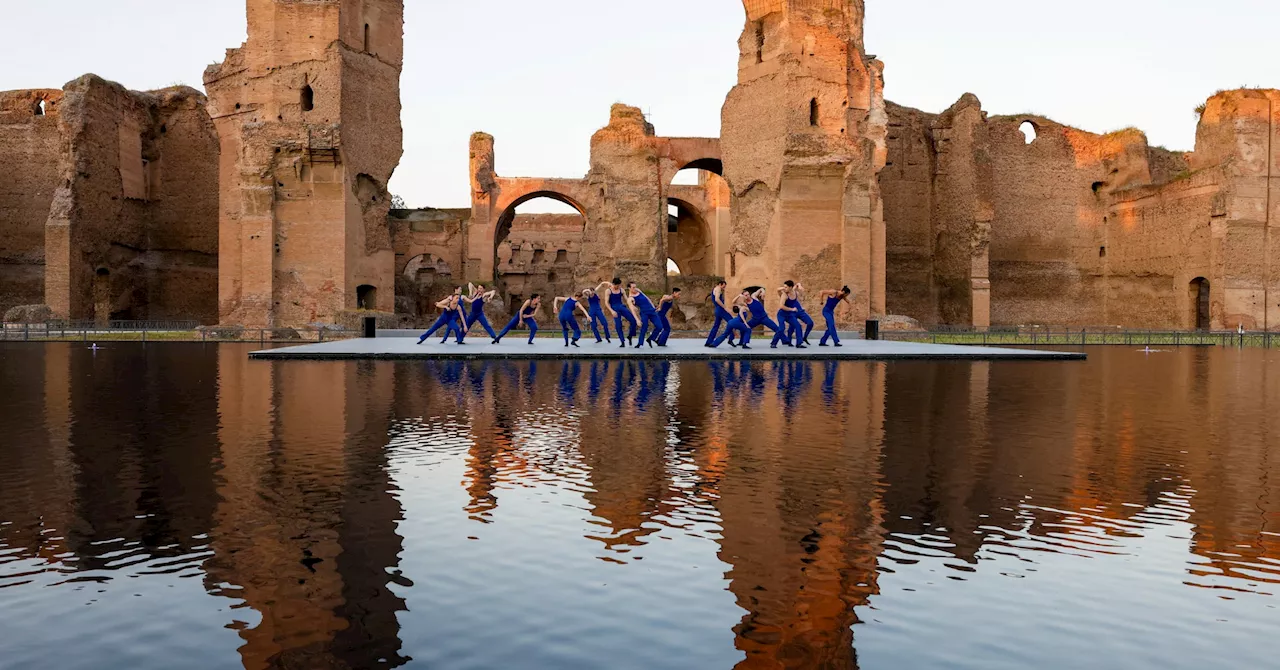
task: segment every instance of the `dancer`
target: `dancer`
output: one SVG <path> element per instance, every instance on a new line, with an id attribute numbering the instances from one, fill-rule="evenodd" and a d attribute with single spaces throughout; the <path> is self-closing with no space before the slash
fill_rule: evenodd
<path id="1" fill-rule="evenodd" d="M 670 294 L 661 297 L 659 303 L 658 318 L 660 327 L 654 334 L 650 335 L 650 342 L 656 342 L 659 347 L 666 347 L 669 338 L 672 332 L 672 325 L 669 318 L 669 313 L 675 303 L 680 298 L 681 292 L 681 288 L 674 288 Z"/>
<path id="2" fill-rule="evenodd" d="M 822 290 L 819 295 L 825 300 L 822 314 L 826 323 L 826 329 L 820 341 L 819 346 L 827 346 L 828 337 L 832 339 L 836 347 L 842 346 L 837 330 L 836 315 L 836 308 L 843 302 L 853 307 L 849 299 L 852 290 L 847 286 L 839 290 Z"/>
<path id="3" fill-rule="evenodd" d="M 468 283 L 469 296 L 462 296 L 462 301 L 470 304 L 470 310 L 464 325 L 464 332 L 469 334 L 472 327 L 478 322 L 491 339 L 496 339 L 496 334 L 488 320 L 484 310 L 486 303 L 494 299 L 497 293 L 494 289 L 486 292 L 483 284 L 475 285 Z"/>
<path id="4" fill-rule="evenodd" d="M 533 345 L 538 328 L 534 316 L 541 304 L 540 294 L 534 293 L 530 299 L 526 300 L 516 314 L 497 337 L 493 339 L 493 344 L 500 344 L 501 340 L 512 330 L 523 326 L 529 329 L 529 335 L 528 344 Z"/>
<path id="5" fill-rule="evenodd" d="M 797 310 L 795 315 L 798 323 L 804 326 L 803 336 L 801 339 L 804 345 L 810 345 L 809 337 L 816 324 L 811 316 L 804 310 L 803 301 L 806 292 L 802 282 L 797 282 L 795 290 L 796 296 L 796 304 Z"/>
<path id="6" fill-rule="evenodd" d="M 463 317 L 460 299 L 462 289 L 459 285 L 451 295 L 436 303 L 436 307 L 442 310 L 441 314 L 433 325 L 419 338 L 418 345 L 422 344 L 436 332 L 442 328 L 446 328 L 445 342 L 451 334 L 456 334 L 458 344 L 464 344 L 464 334 L 460 325 Z"/>
<path id="7" fill-rule="evenodd" d="M 650 298 L 639 289 L 637 282 L 631 282 L 628 286 L 630 301 L 633 307 L 637 310 L 641 326 L 639 337 L 635 348 L 640 349 L 647 343 L 650 348 L 654 346 L 653 340 L 646 337 L 652 325 L 655 332 L 660 331 L 662 327 L 656 310 Z"/>
<path id="8" fill-rule="evenodd" d="M 608 305 L 615 322 L 615 329 L 620 339 L 622 348 L 628 347 L 636 336 L 638 327 L 636 316 L 625 292 L 622 287 L 622 279 L 614 278 L 611 284 L 601 284 L 601 287 L 608 287 Z M 623 324 L 624 319 L 630 324 L 630 329 L 624 337 Z"/>
<path id="9" fill-rule="evenodd" d="M 579 347 L 578 342 L 581 338 L 581 330 L 576 315 L 576 311 L 581 311 L 589 319 L 590 315 L 582 304 L 578 301 L 577 297 L 555 297 L 554 302 L 554 309 L 558 311 L 558 317 L 563 333 L 566 347 L 570 346 Z M 570 342 L 569 331 L 573 330 L 573 338 Z M 585 289 L 581 295 L 585 296 L 589 292 Z"/>
<path id="10" fill-rule="evenodd" d="M 737 299 L 732 308 L 735 316 L 725 325 L 725 332 L 714 341 L 711 346 L 716 349 L 728 339 L 731 346 L 749 350 L 749 343 L 751 339 L 751 330 L 744 318 L 748 313 L 747 309 L 738 305 Z M 735 332 L 740 336 L 741 345 L 732 344 L 731 337 Z M 743 295 L 749 297 L 748 293 L 744 291 Z"/>
<path id="11" fill-rule="evenodd" d="M 746 319 L 748 328 L 752 331 L 759 326 L 764 326 L 777 334 L 781 327 L 770 318 L 764 305 L 763 297 L 766 289 L 758 288 L 753 294 L 750 289 L 745 289 L 740 297 L 740 303 L 747 313 Z M 744 344 L 748 344 L 750 340 L 749 336 L 745 339 Z"/>
<path id="12" fill-rule="evenodd" d="M 807 348 L 799 340 L 799 325 L 796 318 L 797 304 L 795 297 L 795 281 L 788 280 L 778 290 L 778 294 L 782 302 L 777 315 L 781 329 L 776 332 L 770 347 L 775 349 L 780 341 L 799 349 Z"/>
<path id="13" fill-rule="evenodd" d="M 588 311 L 589 315 L 589 322 L 597 343 L 606 342 L 611 343 L 611 334 L 609 328 L 608 321 L 605 317 L 604 309 L 596 289 L 584 289 L 583 295 L 587 297 L 589 307 Z M 600 333 L 600 327 L 603 327 L 604 333 L 604 338 L 602 339 Z M 607 286 L 607 284 L 603 284 L 600 286 Z"/>
<path id="14" fill-rule="evenodd" d="M 710 347 L 717 338 L 720 328 L 725 324 L 733 320 L 734 315 L 730 313 L 724 301 L 728 283 L 722 280 L 713 289 L 712 293 L 709 297 L 713 303 L 715 317 L 715 321 L 706 341 L 705 346 Z"/>

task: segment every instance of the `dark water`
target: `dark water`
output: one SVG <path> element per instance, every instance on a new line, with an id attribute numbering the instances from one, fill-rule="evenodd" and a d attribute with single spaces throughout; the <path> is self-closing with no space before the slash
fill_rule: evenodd
<path id="1" fill-rule="evenodd" d="M 1093 349 L 1088 363 L 716 364 L 343 363 L 249 362 L 239 346 L 121 345 L 98 352 L 67 345 L 0 345 L 0 666 L 8 668 L 340 667 L 511 668 L 1264 668 L 1280 660 L 1280 353 L 1207 349 L 1146 355 L 1126 349 Z"/>

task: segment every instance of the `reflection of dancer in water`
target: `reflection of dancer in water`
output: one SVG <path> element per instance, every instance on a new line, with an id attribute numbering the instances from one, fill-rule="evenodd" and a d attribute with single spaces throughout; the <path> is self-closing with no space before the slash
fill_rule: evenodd
<path id="1" fill-rule="evenodd" d="M 656 310 L 650 298 L 639 289 L 637 282 L 630 282 L 628 288 L 631 303 L 638 313 L 641 325 L 639 339 L 634 347 L 640 350 L 646 342 L 650 348 L 654 346 L 653 341 L 646 337 L 652 327 L 655 332 L 660 331 L 662 327 Z"/>
<path id="2" fill-rule="evenodd" d="M 622 348 L 626 348 L 636 336 L 638 327 L 637 321 L 628 297 L 622 287 L 622 279 L 614 278 L 612 284 L 608 286 L 608 305 L 615 320 L 615 329 L 620 339 Z M 624 337 L 623 324 L 624 319 L 631 325 L 628 332 Z"/>
<path id="3" fill-rule="evenodd" d="M 599 295 L 597 291 L 608 286 L 607 282 L 596 289 L 585 289 L 583 295 L 587 298 L 588 306 L 589 322 L 597 343 L 606 342 L 611 343 L 611 335 L 607 319 Z M 601 338 L 600 327 L 604 332 L 604 339 Z"/>
<path id="4" fill-rule="evenodd" d="M 734 319 L 734 315 L 730 313 L 729 308 L 725 303 L 727 287 L 727 282 L 722 280 L 716 286 L 711 293 L 710 298 L 713 303 L 715 317 L 715 321 L 704 346 L 711 347 L 717 339 L 721 327 Z"/>
<path id="5" fill-rule="evenodd" d="M 436 303 L 436 307 L 442 310 L 441 314 L 433 325 L 420 338 L 418 342 L 419 345 L 442 328 L 446 328 L 445 341 L 452 334 L 456 334 L 458 344 L 464 344 L 464 334 L 461 325 L 465 318 L 462 310 L 460 298 L 463 290 L 459 285 L 455 290 L 453 294 Z"/>
<path id="6" fill-rule="evenodd" d="M 534 316 L 540 306 L 540 295 L 535 293 L 530 299 L 526 300 L 516 314 L 497 337 L 493 340 L 493 344 L 498 344 L 510 331 L 519 327 L 527 327 L 530 333 L 528 343 L 532 345 L 537 333 L 537 324 Z"/>
<path id="7" fill-rule="evenodd" d="M 805 346 L 810 344 L 809 337 L 815 326 L 815 322 L 805 310 L 803 304 L 806 292 L 802 282 L 797 282 L 795 289 L 797 310 L 795 314 L 798 324 L 803 326 L 803 335 L 799 338 Z"/>
<path id="8" fill-rule="evenodd" d="M 659 303 L 659 308 L 657 316 L 659 323 L 659 329 L 652 334 L 649 339 L 651 343 L 655 342 L 661 347 L 666 347 L 669 338 L 672 332 L 672 325 L 669 318 L 669 313 L 677 300 L 679 300 L 681 293 L 681 288 L 674 288 L 670 294 L 661 297 Z"/>
<path id="9" fill-rule="evenodd" d="M 826 329 L 820 341 L 819 346 L 826 346 L 829 338 L 833 340 L 834 346 L 838 347 L 842 346 L 837 330 L 836 310 L 842 302 L 852 307 L 852 303 L 848 300 L 851 290 L 847 285 L 839 290 L 822 290 L 819 295 L 825 302 L 823 309 L 823 316 L 826 323 Z"/>
<path id="10" fill-rule="evenodd" d="M 776 348 L 780 341 L 800 349 L 806 348 L 799 341 L 799 325 L 796 318 L 797 307 L 798 303 L 795 298 L 795 283 L 789 279 L 784 285 L 777 290 L 782 303 L 777 314 L 780 328 L 775 334 L 770 348 Z"/>
<path id="11" fill-rule="evenodd" d="M 589 319 L 590 315 L 582 304 L 574 297 L 556 297 L 554 301 L 554 309 L 558 311 L 558 317 L 563 333 L 566 347 L 570 346 L 578 347 L 578 342 L 581 338 L 581 330 L 577 319 L 576 312 L 580 311 Z M 573 333 L 573 338 L 571 342 L 569 335 L 571 329 Z"/>
<path id="12" fill-rule="evenodd" d="M 497 337 L 493 328 L 487 319 L 484 309 L 487 302 L 493 300 L 497 293 L 494 289 L 486 292 L 483 284 L 478 285 L 468 284 L 469 295 L 461 297 L 462 301 L 470 305 L 470 309 L 463 328 L 464 332 L 469 334 L 471 329 L 478 322 L 491 339 Z"/>

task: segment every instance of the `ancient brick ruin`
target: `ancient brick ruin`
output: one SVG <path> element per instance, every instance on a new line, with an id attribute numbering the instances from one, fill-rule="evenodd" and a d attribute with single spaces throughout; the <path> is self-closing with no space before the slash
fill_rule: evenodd
<path id="1" fill-rule="evenodd" d="M 863 0 L 746 0 L 737 84 L 724 102 L 721 138 L 662 138 L 638 108 L 617 104 L 591 140 L 590 170 L 580 179 L 499 176 L 494 137 L 479 132 L 470 139 L 470 209 L 392 210 L 387 185 L 402 155 L 399 89 L 404 37 L 403 0 L 246 0 L 249 40 L 204 73 L 208 97 L 187 87 L 139 93 L 90 75 L 56 89 L 0 92 L 0 159 L 12 168 L 0 179 L 0 309 L 45 304 L 61 317 L 76 319 L 187 319 L 207 323 L 284 327 L 345 323 L 364 313 L 399 314 L 405 322 L 427 317 L 437 296 L 468 280 L 498 286 L 509 304 L 533 293 L 563 294 L 618 274 L 657 293 L 678 282 L 692 296 L 674 316 L 677 324 L 703 325 L 708 314 L 700 299 L 720 277 L 739 287 L 800 279 L 815 289 L 849 285 L 855 292 L 853 320 L 896 313 L 927 323 L 971 326 L 1074 325 L 1182 328 L 1280 329 L 1280 295 L 1270 233 L 1280 211 L 1279 90 L 1233 90 L 1214 95 L 1201 111 L 1195 150 L 1185 154 L 1151 146 L 1138 129 L 1095 135 L 1035 115 L 990 116 L 972 94 L 937 115 L 884 101 L 884 64 L 865 51 Z M 576 215 L 520 214 L 516 208 L 540 197 L 572 206 Z M 701 170 L 697 185 L 672 182 L 686 168 Z"/>

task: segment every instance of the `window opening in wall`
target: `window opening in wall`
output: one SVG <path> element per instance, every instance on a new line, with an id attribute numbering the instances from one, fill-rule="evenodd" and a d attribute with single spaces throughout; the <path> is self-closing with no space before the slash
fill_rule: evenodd
<path id="1" fill-rule="evenodd" d="M 1099 248 L 1099 257 L 1101 258 L 1105 258 L 1107 254 L 1107 250 L 1105 246 Z"/>
<path id="2" fill-rule="evenodd" d="M 314 90 L 307 82 L 302 89 L 300 99 L 301 109 L 305 112 L 312 111 L 314 108 Z"/>
<path id="3" fill-rule="evenodd" d="M 1208 280 L 1199 276 L 1191 281 L 1189 287 L 1189 296 L 1191 300 L 1193 312 L 1192 316 L 1196 330 L 1205 331 L 1210 329 L 1212 324 L 1211 317 L 1211 303 L 1210 284 Z"/>
<path id="4" fill-rule="evenodd" d="M 535 250 L 533 254 L 532 261 L 533 264 L 539 264 L 543 262 L 545 255 L 545 250 Z"/>
<path id="5" fill-rule="evenodd" d="M 668 220 L 667 229 L 668 233 L 678 233 L 679 231 L 678 225 L 679 217 L 679 207 L 672 204 L 668 204 Z"/>
<path id="6" fill-rule="evenodd" d="M 1035 125 L 1029 121 L 1025 121 L 1020 125 L 1020 129 L 1024 136 L 1026 144 L 1030 144 L 1036 141 L 1038 137 L 1038 132 Z"/>
<path id="7" fill-rule="evenodd" d="M 756 63 L 759 64 L 763 62 L 763 51 L 765 44 L 765 33 L 763 21 L 758 21 L 755 25 L 755 45 Z"/>
<path id="8" fill-rule="evenodd" d="M 557 250 L 555 262 L 558 264 L 566 263 L 568 262 L 567 255 L 567 250 L 561 249 Z"/>
<path id="9" fill-rule="evenodd" d="M 1105 182 L 1099 181 L 1093 183 L 1091 188 L 1092 188 L 1093 193 L 1098 194 L 1105 185 Z"/>
<path id="10" fill-rule="evenodd" d="M 46 104 L 45 100 L 41 99 L 37 102 L 34 110 L 34 114 L 38 116 L 43 116 L 46 112 Z"/>
<path id="11" fill-rule="evenodd" d="M 816 98 L 811 99 L 809 113 L 811 126 L 815 127 L 819 126 L 819 104 Z"/>
<path id="12" fill-rule="evenodd" d="M 363 42 L 364 46 L 364 51 L 367 53 L 371 52 L 370 31 L 370 25 L 366 23 L 364 26 L 364 38 Z"/>
<path id="13" fill-rule="evenodd" d="M 667 262 L 667 276 L 678 276 L 682 274 L 680 268 L 674 260 L 669 258 Z"/>
<path id="14" fill-rule="evenodd" d="M 370 285 L 361 285 L 357 287 L 357 308 L 364 310 L 375 310 L 377 307 L 377 287 Z"/>

